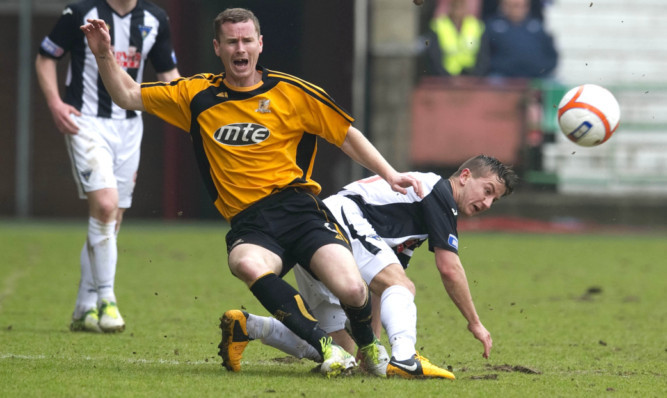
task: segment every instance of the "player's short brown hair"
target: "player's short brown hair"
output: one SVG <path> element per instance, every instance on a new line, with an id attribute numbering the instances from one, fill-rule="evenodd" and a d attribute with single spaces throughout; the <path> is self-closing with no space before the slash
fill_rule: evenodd
<path id="1" fill-rule="evenodd" d="M 452 177 L 459 176 L 464 169 L 469 169 L 473 178 L 488 176 L 490 174 L 495 174 L 504 184 L 506 189 L 503 196 L 508 196 L 513 192 L 518 182 L 518 176 L 511 167 L 507 166 L 495 158 L 487 155 L 478 155 L 467 160 L 459 167 L 457 171 L 452 174 Z"/>
<path id="2" fill-rule="evenodd" d="M 261 34 L 259 21 L 252 11 L 242 8 L 228 8 L 218 14 L 214 21 L 214 38 L 218 39 L 220 34 L 222 25 L 227 22 L 236 23 L 244 22 L 250 20 L 254 23 L 258 38 Z"/>

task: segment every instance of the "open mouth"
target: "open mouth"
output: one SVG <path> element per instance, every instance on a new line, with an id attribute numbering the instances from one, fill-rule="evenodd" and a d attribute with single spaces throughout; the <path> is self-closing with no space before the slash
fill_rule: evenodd
<path id="1" fill-rule="evenodd" d="M 239 59 L 233 61 L 233 64 L 238 67 L 244 67 L 248 65 L 249 61 L 246 59 Z"/>

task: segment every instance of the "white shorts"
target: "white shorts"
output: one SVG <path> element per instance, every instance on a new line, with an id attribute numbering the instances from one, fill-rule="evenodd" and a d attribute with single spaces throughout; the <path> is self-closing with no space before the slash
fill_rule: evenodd
<path id="1" fill-rule="evenodd" d="M 350 239 L 353 255 L 362 276 L 366 283 L 370 285 L 371 280 L 383 269 L 393 263 L 401 264 L 399 260 L 392 249 L 381 239 L 355 203 L 346 197 L 334 195 L 324 200 L 324 202 L 334 215 L 339 224 L 345 231 Z M 293 268 L 299 291 L 320 323 L 323 330 L 330 332 L 343 329 L 346 318 L 339 301 L 328 289 L 324 284 L 317 280 L 307 271 L 298 265 Z"/>
<path id="2" fill-rule="evenodd" d="M 77 135 L 65 135 L 66 143 L 72 166 L 72 170 L 79 194 L 81 199 L 87 199 L 86 193 L 106 188 L 118 189 L 119 208 L 130 208 L 132 201 L 132 195 L 135 186 L 140 157 L 140 152 L 143 129 L 143 124 L 141 116 L 128 119 L 115 119 L 71 115 L 72 119 L 80 127 Z"/>

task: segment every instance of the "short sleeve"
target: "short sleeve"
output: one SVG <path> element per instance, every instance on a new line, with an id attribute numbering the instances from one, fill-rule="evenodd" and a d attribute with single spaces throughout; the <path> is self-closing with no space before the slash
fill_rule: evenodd
<path id="1" fill-rule="evenodd" d="M 39 50 L 39 54 L 55 59 L 60 59 L 73 48 L 74 44 L 78 40 L 83 40 L 83 34 L 80 30 L 80 17 L 76 9 L 72 6 L 66 6 L 51 32 L 42 41 Z"/>
<path id="2" fill-rule="evenodd" d="M 160 73 L 169 71 L 175 68 L 177 64 L 176 56 L 172 44 L 170 31 L 169 20 L 166 13 L 159 13 L 159 22 L 160 22 L 156 41 L 148 55 L 148 57 L 153 65 L 156 72 Z"/>
<path id="3" fill-rule="evenodd" d="M 429 248 L 433 252 L 435 247 L 458 253 L 457 217 L 458 211 L 457 207 L 447 188 L 447 180 L 441 179 L 434 187 L 433 191 L 423 199 L 424 219 L 427 224 Z"/>
<path id="4" fill-rule="evenodd" d="M 187 79 L 179 79 L 169 83 L 162 82 L 148 83 L 141 84 L 141 92 L 143 104 L 146 111 L 187 132 L 190 131 L 191 118 L 190 103 L 191 101 Z"/>

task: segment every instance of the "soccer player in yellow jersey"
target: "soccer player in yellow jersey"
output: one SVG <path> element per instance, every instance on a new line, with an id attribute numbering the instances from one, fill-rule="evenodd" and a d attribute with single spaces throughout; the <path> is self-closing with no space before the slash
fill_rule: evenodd
<path id="1" fill-rule="evenodd" d="M 355 359 L 339 346 L 335 345 L 321 328 L 298 292 L 281 278 L 298 262 L 325 284 L 339 300 L 350 321 L 353 337 L 361 349 L 365 369 L 384 377 L 389 357 L 372 332 L 369 290 L 356 267 L 347 238 L 318 196 L 321 186 L 311 178 L 318 135 L 341 148 L 348 156 L 386 180 L 393 190 L 405 194 L 410 186 L 422 197 L 421 184 L 407 173 L 398 173 L 352 123 L 353 119 L 320 88 L 295 77 L 258 66 L 258 61 L 263 45 L 259 22 L 251 11 L 239 7 L 223 10 L 215 19 L 213 46 L 226 71 L 220 74 L 202 74 L 165 83 L 138 84 L 114 62 L 107 27 L 103 20 L 95 19 L 81 27 L 95 56 L 103 81 L 114 102 L 126 109 L 147 111 L 190 133 L 201 174 L 217 209 L 232 225 L 227 237 L 228 263 L 232 274 L 242 280 L 267 310 L 320 353 L 323 359 L 321 370 L 328 376 L 339 374 L 355 365 Z M 234 341 L 234 333 L 228 333 L 229 337 L 220 343 L 220 351 L 229 370 L 239 371 L 240 354 L 248 341 Z M 222 321 L 222 330 L 234 326 Z"/>

